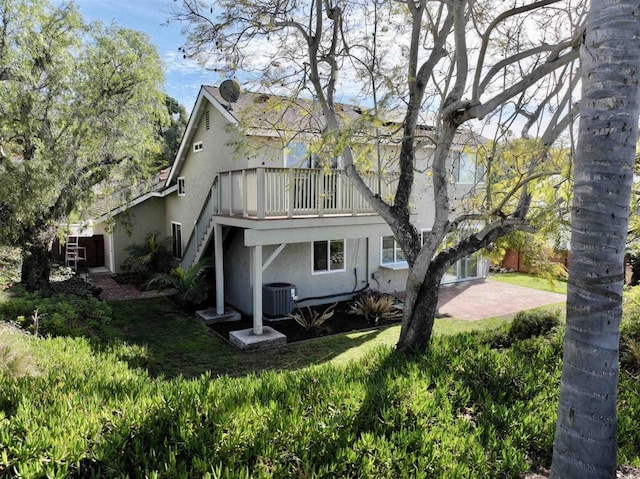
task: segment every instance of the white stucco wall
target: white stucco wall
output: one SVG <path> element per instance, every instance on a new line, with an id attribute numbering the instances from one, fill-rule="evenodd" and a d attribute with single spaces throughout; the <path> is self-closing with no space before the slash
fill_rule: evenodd
<path id="1" fill-rule="evenodd" d="M 146 201 L 130 208 L 124 213 L 117 215 L 113 218 L 114 224 L 109 241 L 105 240 L 105 264 L 114 264 L 115 272 L 120 272 L 122 264 L 128 256 L 125 248 L 133 243 L 143 243 L 148 235 L 153 232 L 159 232 L 162 238 L 167 237 L 165 229 L 165 201 L 161 198 L 151 198 Z M 96 230 L 104 229 L 104 224 Z M 110 252 L 113 252 L 113 259 L 110 258 Z"/>
<path id="2" fill-rule="evenodd" d="M 339 294 L 347 295 L 366 286 L 368 282 L 371 289 L 389 293 L 402 292 L 405 288 L 408 269 L 393 270 L 382 267 L 380 255 L 381 247 L 380 237 L 372 237 L 346 240 L 346 254 L 347 262 L 345 271 L 314 274 L 312 270 L 312 247 L 310 242 L 288 244 L 263 273 L 263 284 L 278 282 L 294 284 L 300 299 Z M 252 314 L 252 267 L 251 248 L 243 246 L 240 240 L 241 236 L 236 234 L 233 240 L 225 244 L 226 250 L 224 259 L 225 279 L 225 297 L 227 302 L 246 314 Z M 345 296 L 334 298 L 323 298 L 302 302 L 302 306 L 331 303 Z M 263 257 L 265 261 L 277 247 L 277 245 L 263 246 Z M 367 242 L 369 258 L 367 258 Z"/>

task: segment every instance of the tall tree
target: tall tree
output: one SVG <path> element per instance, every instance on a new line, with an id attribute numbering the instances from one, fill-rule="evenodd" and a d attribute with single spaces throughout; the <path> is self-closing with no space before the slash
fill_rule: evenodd
<path id="1" fill-rule="evenodd" d="M 429 341 L 435 317 L 440 282 L 446 270 L 458 260 L 490 244 L 495 239 L 517 229 L 528 229 L 527 215 L 532 199 L 527 191 L 537 179 L 556 172 L 545 170 L 545 156 L 532 158 L 525 168 L 514 172 L 518 180 L 490 202 L 476 202 L 474 208 L 461 208 L 459 192 L 452 183 L 450 150 L 464 124 L 492 116 L 504 126 L 518 116 L 524 118 L 525 134 L 544 117 L 550 127 L 541 133 L 541 140 L 548 148 L 572 117 L 573 62 L 577 59 L 582 20 L 580 1 L 553 0 L 500 2 L 485 0 L 480 2 L 411 0 L 394 2 L 325 0 L 263 2 L 259 0 L 221 0 L 208 2 L 184 0 L 175 17 L 185 23 L 188 36 L 185 54 L 214 61 L 217 68 L 225 72 L 250 71 L 258 74 L 261 87 L 295 97 L 310 91 L 322 110 L 323 140 L 342 157 L 348 178 L 389 225 L 409 264 L 404 315 L 398 349 L 409 351 L 425 347 Z M 367 114 L 379 138 L 383 121 L 393 107 L 401 107 L 404 116 L 397 130 L 382 140 L 395 141 L 400 136 L 399 154 L 395 160 L 400 179 L 395 197 L 389 202 L 367 186 L 358 172 L 357 152 L 363 136 L 342 118 L 335 100 L 341 89 L 355 83 L 362 86 L 361 93 L 368 101 L 372 96 L 378 101 Z M 411 203 L 415 177 L 427 173 L 432 180 L 433 202 L 429 206 L 435 213 L 431 230 L 422 234 L 411 221 Z M 426 169 L 417 159 L 427 144 L 432 150 Z M 458 241 L 447 242 L 454 235 Z"/>
<path id="2" fill-rule="evenodd" d="M 161 122 L 159 125 L 158 133 L 162 140 L 162 149 L 156 157 L 155 166 L 159 168 L 163 168 L 171 165 L 177 154 L 185 130 L 188 122 L 187 114 L 183 105 L 179 104 L 177 100 L 168 95 L 165 95 L 165 104 L 168 115 L 168 122 Z"/>
<path id="3" fill-rule="evenodd" d="M 52 7 L 46 0 L 1 0 L 0 5 L 0 243 L 21 247 L 23 258 L 22 280 L 30 290 L 49 288 L 49 254 L 52 242 L 58 230 L 74 210 L 91 200 L 94 186 L 119 176 L 130 178 L 142 175 L 154 151 L 158 151 L 157 126 L 165 109 L 160 89 L 162 78 L 159 56 L 145 35 L 113 25 L 85 24 L 73 4 Z"/>
<path id="4" fill-rule="evenodd" d="M 636 0 L 592 0 L 585 40 L 581 53 L 583 76 L 578 143 L 575 160 L 574 201 L 572 212 L 572 231 L 567 304 L 567 323 L 564 341 L 563 368 L 552 467 L 552 478 L 614 478 L 616 466 L 616 393 L 618 377 L 618 354 L 624 272 L 624 257 L 640 110 L 640 2 Z"/>

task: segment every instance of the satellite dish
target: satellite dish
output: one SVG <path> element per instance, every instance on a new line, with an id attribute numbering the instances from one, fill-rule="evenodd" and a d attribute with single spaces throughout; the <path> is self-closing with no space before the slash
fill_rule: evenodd
<path id="1" fill-rule="evenodd" d="M 220 95 L 229 103 L 233 103 L 237 101 L 239 97 L 240 93 L 240 87 L 239 83 L 235 80 L 230 79 L 222 82 L 219 88 Z"/>

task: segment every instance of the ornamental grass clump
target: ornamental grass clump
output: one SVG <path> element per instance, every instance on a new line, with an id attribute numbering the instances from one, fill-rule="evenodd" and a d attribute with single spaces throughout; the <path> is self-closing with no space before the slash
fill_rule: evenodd
<path id="1" fill-rule="evenodd" d="M 390 295 L 378 292 L 369 292 L 359 296 L 351 305 L 349 313 L 364 316 L 369 323 L 376 324 L 381 320 L 386 321 L 399 320 L 402 316 L 402 310 L 399 306 L 396 298 Z"/>
<path id="2" fill-rule="evenodd" d="M 334 315 L 334 309 L 338 303 L 335 303 L 321 312 L 310 307 L 306 307 L 306 312 L 299 308 L 296 313 L 286 315 L 293 320 L 307 331 L 319 329 L 324 323 Z"/>

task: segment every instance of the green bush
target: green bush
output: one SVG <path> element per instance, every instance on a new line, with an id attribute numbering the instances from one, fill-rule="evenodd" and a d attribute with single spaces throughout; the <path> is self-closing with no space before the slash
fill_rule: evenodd
<path id="1" fill-rule="evenodd" d="M 211 269 L 211 258 L 202 258 L 189 268 L 185 269 L 180 265 L 170 271 L 170 273 L 159 273 L 155 275 L 143 285 L 143 289 L 151 289 L 155 288 L 166 289 L 173 289 L 177 292 L 175 296 L 179 303 L 185 307 L 192 306 L 197 306 L 203 303 L 207 300 L 210 288 L 207 283 L 207 271 Z"/>
<path id="2" fill-rule="evenodd" d="M 126 249 L 129 256 L 120 267 L 125 271 L 130 272 L 166 273 L 170 271 L 175 262 L 170 246 L 170 238 L 165 238 L 161 240 L 159 232 L 154 232 L 149 234 L 141 244 L 136 243 L 129 245 Z"/>
<path id="3" fill-rule="evenodd" d="M 508 332 L 509 339 L 512 341 L 529 339 L 533 337 L 546 335 L 561 324 L 560 317 L 560 311 L 533 310 L 523 311 L 516 314 L 510 325 Z"/>
<path id="4" fill-rule="evenodd" d="M 623 316 L 626 321 L 631 323 L 640 324 L 640 286 L 625 288 L 623 296 Z"/>
<path id="5" fill-rule="evenodd" d="M 104 302 L 92 296 L 80 297 L 75 295 L 61 294 L 50 297 L 44 297 L 37 293 L 25 293 L 24 296 L 9 299 L 0 304 L 0 321 L 15 323 L 24 328 L 42 335 L 48 334 L 56 336 L 62 335 L 79 336 L 94 335 L 102 326 L 111 320 L 111 308 Z"/>

